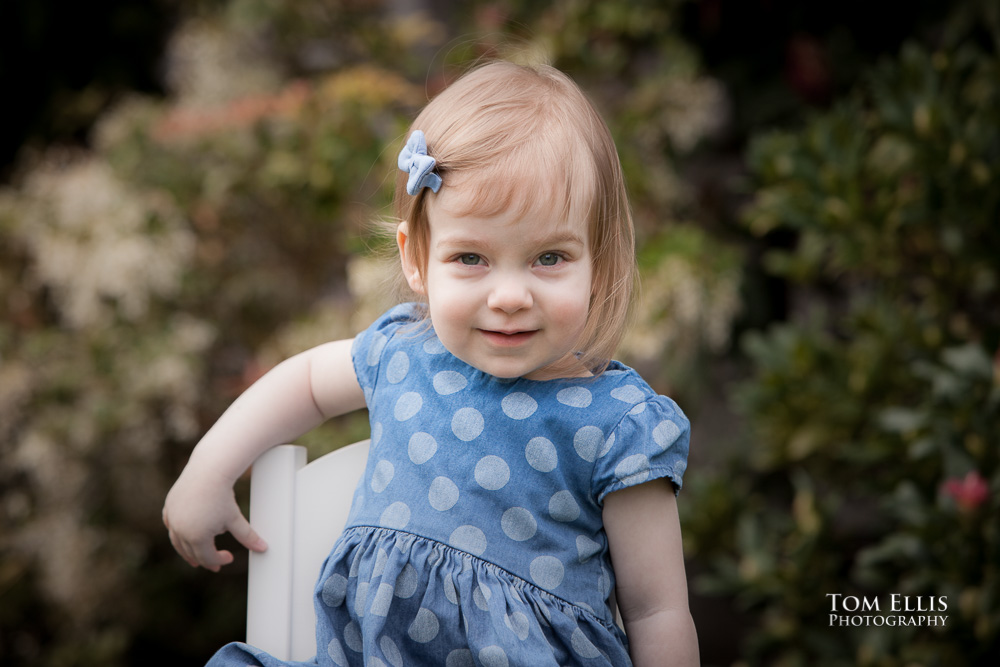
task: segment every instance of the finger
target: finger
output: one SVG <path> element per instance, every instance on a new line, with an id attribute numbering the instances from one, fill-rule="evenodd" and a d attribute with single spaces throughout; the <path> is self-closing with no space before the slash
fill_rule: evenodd
<path id="1" fill-rule="evenodd" d="M 231 562 L 232 558 L 229 552 L 217 550 L 213 538 L 208 541 L 189 543 L 188 548 L 188 552 L 191 559 L 195 564 L 214 572 L 218 572 L 222 566 Z"/>
<path id="2" fill-rule="evenodd" d="M 186 564 L 193 568 L 197 568 L 199 565 L 190 554 L 187 550 L 182 549 L 177 551 Z"/>
<path id="3" fill-rule="evenodd" d="M 188 551 L 185 545 L 173 531 L 168 531 L 168 536 L 171 543 L 176 552 L 191 566 L 196 566 L 189 556 Z"/>
<path id="4" fill-rule="evenodd" d="M 250 550 L 256 552 L 264 552 L 267 548 L 267 544 L 251 526 L 247 520 L 240 514 L 238 518 L 234 519 L 228 528 L 229 532 L 245 547 Z"/>
<path id="5" fill-rule="evenodd" d="M 194 568 L 201 566 L 196 555 L 191 545 L 185 543 L 183 546 L 182 556 L 189 565 Z"/>

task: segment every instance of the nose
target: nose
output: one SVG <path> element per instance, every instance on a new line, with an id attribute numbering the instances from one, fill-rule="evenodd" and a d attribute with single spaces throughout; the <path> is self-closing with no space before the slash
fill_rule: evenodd
<path id="1" fill-rule="evenodd" d="M 506 277 L 497 281 L 492 287 L 487 300 L 487 304 L 489 308 L 511 314 L 520 310 L 530 308 L 533 304 L 533 299 L 531 291 L 525 281 L 514 277 Z"/>

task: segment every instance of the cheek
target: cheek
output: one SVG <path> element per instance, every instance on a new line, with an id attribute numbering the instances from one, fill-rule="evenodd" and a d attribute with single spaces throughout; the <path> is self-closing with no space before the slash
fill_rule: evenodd
<path id="1" fill-rule="evenodd" d="M 591 270 L 584 270 L 573 285 L 573 289 L 567 292 L 567 310 L 572 311 L 575 317 L 586 319 L 589 313 L 594 294 L 595 286 L 593 282 Z"/>
<path id="2" fill-rule="evenodd" d="M 553 294 L 553 298 L 550 302 L 550 313 L 553 319 L 569 331 L 579 332 L 584 326 L 588 317 L 591 298 L 590 282 L 585 279 L 577 283 L 573 287 L 560 289 Z"/>
<path id="3" fill-rule="evenodd" d="M 474 305 L 468 289 L 463 290 L 444 277 L 430 273 L 428 277 L 426 296 L 431 310 L 432 319 L 436 318 L 440 322 L 435 322 L 436 329 L 439 325 L 447 326 L 468 316 Z"/>
<path id="4" fill-rule="evenodd" d="M 566 321 L 567 327 L 572 327 L 577 334 L 583 330 L 586 324 L 589 313 L 589 299 L 585 298 L 576 301 L 571 307 L 567 307 L 566 316 Z"/>

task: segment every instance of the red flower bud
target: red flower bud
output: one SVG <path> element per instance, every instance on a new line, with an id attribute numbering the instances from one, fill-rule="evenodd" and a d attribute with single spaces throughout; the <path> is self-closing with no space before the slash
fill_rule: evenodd
<path id="1" fill-rule="evenodd" d="M 953 498 L 961 511 L 971 512 L 981 505 L 989 496 L 989 489 L 987 483 L 977 471 L 971 471 L 962 479 L 953 478 L 946 481 L 943 485 L 943 490 L 945 494 Z"/>

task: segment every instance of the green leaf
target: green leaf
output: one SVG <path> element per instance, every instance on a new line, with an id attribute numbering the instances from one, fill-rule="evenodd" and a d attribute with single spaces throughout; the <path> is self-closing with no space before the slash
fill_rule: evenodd
<path id="1" fill-rule="evenodd" d="M 946 365 L 959 374 L 971 377 L 992 378 L 993 374 L 993 362 L 980 345 L 976 343 L 969 343 L 964 345 L 945 349 L 942 354 L 942 358 Z"/>
<path id="2" fill-rule="evenodd" d="M 887 431 L 897 433 L 906 433 L 915 431 L 923 427 L 927 422 L 927 415 L 921 411 L 913 409 L 896 407 L 889 407 L 880 412 L 877 419 L 880 426 Z"/>

